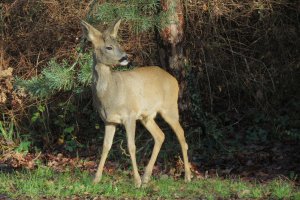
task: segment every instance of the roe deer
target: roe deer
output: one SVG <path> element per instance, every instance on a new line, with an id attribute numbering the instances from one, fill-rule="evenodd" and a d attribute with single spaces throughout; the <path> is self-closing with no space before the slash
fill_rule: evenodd
<path id="1" fill-rule="evenodd" d="M 105 124 L 105 133 L 102 153 L 100 162 L 93 183 L 97 183 L 101 180 L 104 164 L 112 144 L 117 123 L 125 126 L 127 137 L 128 148 L 132 163 L 135 183 L 136 187 L 140 187 L 142 183 L 145 184 L 149 181 L 158 154 L 165 138 L 165 136 L 154 120 L 158 112 L 171 127 L 175 133 L 180 143 L 183 156 L 185 171 L 185 182 L 191 181 L 191 175 L 187 152 L 188 146 L 185 140 L 184 132 L 179 122 L 178 103 L 178 95 L 179 89 L 177 81 L 174 77 L 159 67 L 153 66 L 136 68 L 129 71 L 114 71 L 112 70 L 115 65 L 128 65 L 128 56 L 122 49 L 116 39 L 121 20 L 119 20 L 104 32 L 99 31 L 85 21 L 82 21 L 83 29 L 88 40 L 92 43 L 94 52 L 93 77 L 92 87 L 94 104 Z M 154 148 L 149 162 L 145 170 L 142 181 L 139 174 L 136 159 L 136 151 L 135 138 L 136 120 L 140 120 L 153 137 L 155 142 Z"/>

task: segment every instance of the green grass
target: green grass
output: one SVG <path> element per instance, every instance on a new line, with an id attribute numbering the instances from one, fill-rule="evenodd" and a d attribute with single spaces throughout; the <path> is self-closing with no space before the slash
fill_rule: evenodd
<path id="1" fill-rule="evenodd" d="M 251 183 L 238 180 L 215 178 L 200 180 L 194 180 L 190 183 L 186 184 L 183 180 L 175 180 L 172 178 L 163 176 L 155 178 L 145 187 L 138 189 L 134 188 L 132 177 L 128 175 L 128 172 L 114 172 L 112 176 L 105 175 L 101 183 L 97 184 L 92 184 L 92 175 L 85 171 L 78 170 L 65 172 L 56 172 L 47 167 L 41 166 L 38 169 L 30 171 L 28 170 L 18 171 L 11 173 L 0 173 L 0 194 L 4 194 L 15 199 L 21 199 L 25 197 L 33 199 L 50 198 L 62 199 L 69 197 L 95 197 L 122 198 L 156 198 L 170 199 L 179 198 L 193 199 L 197 198 L 214 199 L 220 198 L 225 199 L 233 198 L 248 199 L 289 199 L 291 198 L 296 199 L 300 197 L 300 192 L 299 188 L 295 187 L 291 182 L 277 179 L 265 184 Z"/>

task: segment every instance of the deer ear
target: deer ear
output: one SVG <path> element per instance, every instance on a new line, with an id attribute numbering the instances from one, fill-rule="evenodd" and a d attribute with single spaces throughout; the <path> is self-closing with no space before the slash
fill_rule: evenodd
<path id="1" fill-rule="evenodd" d="M 95 43 L 102 35 L 103 34 L 91 25 L 88 23 L 82 20 L 81 23 L 85 37 L 90 41 L 93 43 Z"/>
<path id="2" fill-rule="evenodd" d="M 116 38 L 117 36 L 118 31 L 121 21 L 121 19 L 119 19 L 114 22 L 116 23 L 112 23 L 114 24 L 108 29 L 108 31 L 111 37 Z"/>

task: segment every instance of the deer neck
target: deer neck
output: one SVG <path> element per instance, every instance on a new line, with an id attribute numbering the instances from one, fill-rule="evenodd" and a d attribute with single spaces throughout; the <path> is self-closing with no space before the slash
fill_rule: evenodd
<path id="1" fill-rule="evenodd" d="M 111 84 L 112 78 L 112 72 L 110 67 L 104 64 L 100 63 L 99 63 L 95 65 L 94 72 L 94 83 L 96 87 L 97 94 L 101 96 L 104 96 L 108 91 L 109 85 Z"/>

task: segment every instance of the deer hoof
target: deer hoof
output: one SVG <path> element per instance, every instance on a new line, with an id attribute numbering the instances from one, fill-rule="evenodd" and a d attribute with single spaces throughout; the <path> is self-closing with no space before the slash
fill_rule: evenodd
<path id="1" fill-rule="evenodd" d="M 191 182 L 191 176 L 190 175 L 186 175 L 185 177 L 185 181 L 186 183 Z"/>
<path id="2" fill-rule="evenodd" d="M 136 188 L 140 188 L 142 183 L 141 179 L 137 179 L 136 181 L 135 179 L 135 186 Z"/>
<path id="3" fill-rule="evenodd" d="M 93 184 L 96 184 L 100 182 L 101 178 L 95 177 L 93 181 Z"/>
<path id="4" fill-rule="evenodd" d="M 142 180 L 142 184 L 147 184 L 148 183 L 150 179 L 149 176 L 143 176 Z"/>

